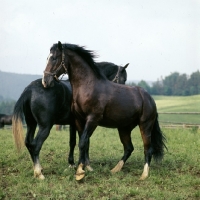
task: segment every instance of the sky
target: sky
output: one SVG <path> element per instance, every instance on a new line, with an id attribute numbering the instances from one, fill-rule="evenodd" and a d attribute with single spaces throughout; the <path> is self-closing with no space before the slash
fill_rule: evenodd
<path id="1" fill-rule="evenodd" d="M 59 41 L 63 43 L 70 43 L 82 46 L 89 50 L 94 50 L 97 56 L 96 62 L 106 61 L 114 63 L 118 65 L 123 65 L 130 63 L 127 69 L 128 77 L 128 81 L 137 80 L 153 81 L 169 75 L 174 72 L 185 73 L 189 75 L 200 69 L 200 0 L 139 0 L 87 0 L 83 1 L 79 0 L 59 0 L 55 1 L 49 0 L 0 0 L 0 70 L 6 72 L 11 72 L 23 74 L 33 74 L 42 75 L 46 65 L 46 60 L 49 54 L 50 47 Z"/>

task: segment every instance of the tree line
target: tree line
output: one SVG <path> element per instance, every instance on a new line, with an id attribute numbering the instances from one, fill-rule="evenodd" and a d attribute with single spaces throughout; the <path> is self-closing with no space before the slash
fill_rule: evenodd
<path id="1" fill-rule="evenodd" d="M 14 100 L 5 100 L 1 101 L 1 95 L 0 97 L 0 114 L 2 114 L 11 115 L 13 112 L 16 101 Z"/>
<path id="2" fill-rule="evenodd" d="M 185 74 L 180 74 L 177 72 L 171 73 L 168 77 L 167 75 L 164 79 L 162 78 L 158 79 L 158 80 L 150 85 L 146 82 L 147 81 L 142 80 L 137 84 L 133 82 L 129 82 L 128 85 L 137 85 L 141 87 L 143 87 L 146 91 L 152 95 L 156 95 L 177 96 L 184 96 L 195 95 L 200 94 L 200 72 L 196 71 L 189 76 Z M 0 113 L 6 114 L 8 115 L 13 113 L 14 106 L 16 102 L 15 100 L 7 99 L 5 99 L 1 94 L 0 97 Z"/>
<path id="3" fill-rule="evenodd" d="M 184 96 L 195 95 L 200 94 L 200 72 L 199 70 L 193 73 L 189 76 L 185 74 L 181 74 L 177 72 L 172 73 L 168 76 L 167 76 L 163 79 L 162 77 L 155 82 L 150 85 L 145 81 L 143 80 L 140 81 L 137 85 L 144 88 L 146 91 L 152 95 L 157 95 L 176 96 Z M 136 84 L 132 82 L 133 83 L 129 83 L 129 85 L 136 85 Z"/>

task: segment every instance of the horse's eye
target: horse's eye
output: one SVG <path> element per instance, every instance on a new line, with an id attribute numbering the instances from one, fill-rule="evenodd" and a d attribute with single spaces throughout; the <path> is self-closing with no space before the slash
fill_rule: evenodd
<path id="1" fill-rule="evenodd" d="M 54 61 L 58 58 L 52 56 L 52 60 Z"/>

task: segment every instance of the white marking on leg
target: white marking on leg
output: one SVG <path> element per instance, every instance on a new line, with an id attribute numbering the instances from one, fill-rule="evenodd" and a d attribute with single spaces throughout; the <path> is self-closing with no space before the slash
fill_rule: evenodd
<path id="1" fill-rule="evenodd" d="M 84 178 L 85 174 L 85 171 L 83 169 L 83 165 L 81 162 L 81 165 L 80 163 L 76 172 L 76 180 L 80 180 Z"/>
<path id="2" fill-rule="evenodd" d="M 86 166 L 86 167 L 88 171 L 93 171 L 93 168 L 89 165 Z"/>
<path id="3" fill-rule="evenodd" d="M 42 168 L 40 164 L 38 162 L 36 165 L 35 163 L 34 170 L 34 177 L 38 178 L 42 180 L 45 179 L 45 178 L 41 171 L 42 171 Z"/>
<path id="4" fill-rule="evenodd" d="M 140 178 L 140 180 L 143 180 L 147 178 L 149 173 L 149 166 L 147 162 L 144 166 L 144 169 L 142 174 Z"/>
<path id="5" fill-rule="evenodd" d="M 111 171 L 113 173 L 119 172 L 122 168 L 124 164 L 124 161 L 122 160 L 121 159 L 118 163 Z"/>
<path id="6" fill-rule="evenodd" d="M 73 165 L 71 164 L 70 163 L 69 168 L 74 169 L 76 168 L 76 165 L 74 163 Z"/>

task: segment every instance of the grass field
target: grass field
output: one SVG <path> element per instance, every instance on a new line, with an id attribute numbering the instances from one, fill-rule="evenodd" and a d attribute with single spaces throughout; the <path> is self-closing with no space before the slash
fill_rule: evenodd
<path id="1" fill-rule="evenodd" d="M 20 155 L 17 155 L 14 148 L 11 130 L 7 129 L 0 131 L 0 199 L 21 199 L 71 199 L 110 199 L 114 200 L 143 199 L 155 200 L 166 199 L 174 200 L 181 199 L 200 199 L 200 130 L 193 132 L 192 129 L 163 129 L 168 140 L 167 145 L 168 149 L 162 163 L 155 163 L 153 160 L 150 170 L 150 176 L 144 181 L 138 181 L 143 169 L 143 143 L 137 127 L 132 133 L 132 139 L 135 149 L 133 153 L 125 165 L 121 172 L 111 175 L 110 170 L 117 164 L 123 153 L 123 148 L 121 144 L 116 130 L 98 127 L 91 138 L 90 153 L 91 165 L 95 170 L 92 172 L 87 172 L 84 181 L 80 183 L 75 181 L 74 175 L 75 171 L 68 168 L 67 160 L 69 135 L 67 131 L 56 132 L 54 126 L 48 139 L 44 143 L 40 158 L 44 170 L 45 180 L 38 180 L 33 177 L 33 167 L 28 152 L 25 148 Z M 78 148 L 76 148 L 75 155 L 76 162 L 78 159 Z"/>
<path id="2" fill-rule="evenodd" d="M 123 168 L 121 172 L 112 175 L 110 171 L 117 163 L 123 155 L 123 148 L 118 136 L 117 130 L 98 127 L 91 138 L 90 147 L 90 153 L 91 165 L 95 170 L 92 172 L 87 172 L 84 181 L 80 182 L 75 181 L 75 170 L 68 168 L 67 160 L 69 137 L 68 131 L 56 132 L 54 126 L 49 137 L 45 142 L 41 151 L 40 158 L 41 163 L 44 169 L 45 180 L 41 181 L 33 177 L 33 167 L 30 157 L 26 148 L 24 148 L 21 154 L 17 154 L 14 146 L 11 129 L 0 130 L 0 200 L 19 199 L 35 199 L 39 200 L 50 199 L 68 199 L 72 200 L 83 199 L 104 199 L 117 200 L 142 199 L 155 200 L 168 199 L 173 200 L 192 199 L 200 199 L 200 129 L 187 128 L 187 129 L 162 129 L 167 138 L 167 143 L 168 151 L 165 152 L 165 156 L 162 163 L 156 163 L 152 160 L 150 171 L 150 176 L 144 181 L 138 180 L 143 170 L 144 159 L 142 139 L 138 128 L 134 129 L 132 133 L 132 139 L 135 149 L 133 153 Z M 189 97 L 172 97 L 154 96 L 158 108 L 158 112 L 200 112 L 200 95 Z M 162 120 L 182 122 L 199 123 L 199 119 L 198 115 L 181 116 L 173 115 L 159 115 L 159 119 Z M 75 155 L 75 160 L 78 161 L 78 149 L 76 146 Z"/>
<path id="3" fill-rule="evenodd" d="M 176 96 L 153 96 L 153 97 L 156 102 L 157 108 L 158 108 L 158 112 L 200 112 L 200 95 L 195 95 L 193 96 L 178 97 Z M 179 115 L 169 114 L 160 114 L 159 116 L 159 120 L 167 122 L 167 121 L 172 122 L 179 122 L 195 124 L 200 124 L 200 115 L 193 115 L 183 114 Z"/>

